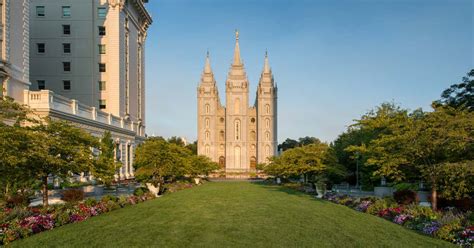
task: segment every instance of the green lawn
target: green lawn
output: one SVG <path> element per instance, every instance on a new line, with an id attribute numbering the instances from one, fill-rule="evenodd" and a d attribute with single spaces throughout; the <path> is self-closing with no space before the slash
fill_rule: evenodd
<path id="1" fill-rule="evenodd" d="M 315 199 L 301 193 L 275 186 L 268 186 L 245 182 L 212 182 L 204 185 L 164 196 L 158 199 L 111 212 L 76 224 L 71 224 L 12 243 L 15 247 L 128 247 L 132 246 L 149 247 L 313 247 L 450 247 L 449 243 L 423 236 L 377 217 L 357 212 L 346 207 Z"/>

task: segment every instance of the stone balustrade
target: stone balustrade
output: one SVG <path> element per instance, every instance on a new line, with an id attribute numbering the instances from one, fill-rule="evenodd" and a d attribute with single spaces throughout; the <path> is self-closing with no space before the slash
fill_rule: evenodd
<path id="1" fill-rule="evenodd" d="M 41 111 L 42 110 L 46 111 L 53 110 L 87 119 L 120 128 L 135 132 L 139 136 L 144 136 L 144 128 L 139 123 L 128 120 L 123 117 L 116 116 L 106 112 L 99 110 L 95 107 L 85 105 L 73 99 L 70 99 L 48 90 L 34 91 L 24 90 L 24 104 L 28 105 L 32 109 Z"/>

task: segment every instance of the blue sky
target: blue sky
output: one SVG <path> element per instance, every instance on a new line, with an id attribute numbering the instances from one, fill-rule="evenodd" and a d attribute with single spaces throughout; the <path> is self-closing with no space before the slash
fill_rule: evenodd
<path id="1" fill-rule="evenodd" d="M 428 110 L 431 102 L 439 97 L 442 91 L 450 85 L 458 82 L 474 65 L 474 8 L 472 0 L 255 0 L 151 0 L 147 7 L 155 20 L 148 33 L 146 52 L 146 117 L 147 133 L 163 136 L 182 136 L 191 141 L 196 140 L 196 89 L 204 64 L 206 50 L 210 51 L 212 68 L 216 77 L 222 102 L 225 102 L 225 80 L 232 58 L 235 39 L 234 30 L 239 28 L 241 53 L 250 83 L 250 104 L 254 102 L 257 83 L 263 66 L 264 52 L 268 49 L 270 64 L 279 89 L 278 138 L 280 142 L 289 137 L 315 136 L 325 141 L 332 141 L 351 124 L 353 120 L 383 102 L 392 101 L 410 109 L 421 107 Z"/>

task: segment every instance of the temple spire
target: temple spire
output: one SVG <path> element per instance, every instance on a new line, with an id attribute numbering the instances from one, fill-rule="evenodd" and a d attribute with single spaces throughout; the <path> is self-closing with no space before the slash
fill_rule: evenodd
<path id="1" fill-rule="evenodd" d="M 240 53 L 239 42 L 239 33 L 237 29 L 235 32 L 236 38 L 236 42 L 235 46 L 234 55 L 233 65 L 241 65 Z"/>
<path id="2" fill-rule="evenodd" d="M 207 51 L 206 58 L 205 66 L 204 71 L 204 73 L 212 73 L 211 66 L 210 67 L 209 51 Z"/>
<path id="3" fill-rule="evenodd" d="M 271 72 L 270 69 L 268 58 L 268 53 L 269 52 L 265 51 L 264 69 L 263 70 L 264 73 L 269 73 Z"/>

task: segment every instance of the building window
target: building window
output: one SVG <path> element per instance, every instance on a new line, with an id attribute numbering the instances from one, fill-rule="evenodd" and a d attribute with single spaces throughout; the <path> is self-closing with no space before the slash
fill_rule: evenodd
<path id="1" fill-rule="evenodd" d="M 265 105 L 265 110 L 266 114 L 270 114 L 270 105 L 268 104 Z"/>
<path id="2" fill-rule="evenodd" d="M 38 88 L 38 90 L 44 90 L 45 88 L 45 80 L 37 80 Z"/>
<path id="3" fill-rule="evenodd" d="M 66 72 L 70 72 L 71 70 L 71 62 L 63 62 L 63 71 Z"/>
<path id="4" fill-rule="evenodd" d="M 210 122 L 209 118 L 206 118 L 205 121 L 205 127 L 208 128 L 210 127 Z"/>
<path id="5" fill-rule="evenodd" d="M 69 80 L 63 80 L 63 90 L 71 90 L 71 81 Z"/>
<path id="6" fill-rule="evenodd" d="M 265 121 L 265 126 L 268 130 L 270 127 L 270 121 L 271 120 L 267 119 Z"/>
<path id="7" fill-rule="evenodd" d="M 36 16 L 39 17 L 44 17 L 45 15 L 45 6 L 36 6 Z"/>
<path id="8" fill-rule="evenodd" d="M 100 99 L 99 102 L 99 109 L 106 109 L 106 100 L 104 99 Z"/>
<path id="9" fill-rule="evenodd" d="M 205 133 L 205 139 L 208 140 L 210 139 L 210 134 L 207 130 Z"/>
<path id="10" fill-rule="evenodd" d="M 71 44 L 69 43 L 63 43 L 63 53 L 66 54 L 70 54 L 71 52 Z"/>
<path id="11" fill-rule="evenodd" d="M 99 72 L 106 72 L 106 64 L 104 63 L 99 63 Z"/>
<path id="12" fill-rule="evenodd" d="M 107 11 L 106 7 L 98 7 L 98 17 L 101 18 L 106 18 Z"/>
<path id="13" fill-rule="evenodd" d="M 62 17 L 70 17 L 71 15 L 71 10 L 70 6 L 62 6 Z"/>
<path id="14" fill-rule="evenodd" d="M 250 137 L 251 141 L 255 141 L 256 139 L 256 132 L 255 131 L 251 131 L 250 133 Z"/>
<path id="15" fill-rule="evenodd" d="M 241 131 L 240 120 L 236 120 L 235 123 L 235 140 L 238 141 L 240 140 L 240 135 L 241 137 L 240 133 Z"/>
<path id="16" fill-rule="evenodd" d="M 225 139 L 225 134 L 223 130 L 221 130 L 219 135 L 220 141 L 224 141 Z"/>
<path id="17" fill-rule="evenodd" d="M 106 34 L 106 27 L 104 26 L 100 26 L 98 27 L 99 35 L 100 36 L 105 36 Z"/>
<path id="18" fill-rule="evenodd" d="M 267 144 L 267 146 L 265 146 L 265 157 L 267 160 L 270 156 L 270 148 Z"/>
<path id="19" fill-rule="evenodd" d="M 106 54 L 106 45 L 103 44 L 99 44 L 99 54 Z"/>
<path id="20" fill-rule="evenodd" d="M 210 113 L 210 106 L 211 105 L 207 104 L 205 106 L 205 113 L 208 114 Z"/>
<path id="21" fill-rule="evenodd" d="M 268 132 L 265 133 L 266 141 L 270 141 L 270 133 Z"/>
<path id="22" fill-rule="evenodd" d="M 106 89 L 106 81 L 99 81 L 99 90 L 101 91 L 105 91 Z"/>
<path id="23" fill-rule="evenodd" d="M 43 54 L 41 53 L 45 53 L 45 43 L 37 43 L 37 52 Z"/>
<path id="24" fill-rule="evenodd" d="M 71 33 L 71 26 L 69 25 L 62 25 L 63 31 L 63 35 L 70 35 Z"/>

